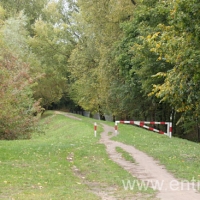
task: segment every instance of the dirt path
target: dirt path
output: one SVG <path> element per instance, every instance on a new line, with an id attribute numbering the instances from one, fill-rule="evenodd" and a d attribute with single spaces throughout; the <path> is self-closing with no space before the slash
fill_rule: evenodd
<path id="1" fill-rule="evenodd" d="M 82 119 L 75 116 L 73 114 L 61 111 L 55 111 L 55 114 L 60 114 L 65 115 L 65 116 L 70 118 L 73 119 L 81 121 Z"/>
<path id="2" fill-rule="evenodd" d="M 128 145 L 115 141 L 110 140 L 114 135 L 114 131 L 112 127 L 102 124 L 104 129 L 104 131 L 101 135 L 100 143 L 106 144 L 105 145 L 108 153 L 111 159 L 119 165 L 129 172 L 134 176 L 150 185 L 154 189 L 157 191 L 157 198 L 163 200 L 200 200 L 200 194 L 195 189 L 193 183 L 184 182 L 180 182 L 176 179 L 166 170 L 164 166 L 161 165 L 151 157 L 133 147 L 133 146 Z M 119 153 L 117 153 L 115 149 L 116 147 L 120 147 L 126 151 L 126 152 L 130 153 L 136 162 L 137 163 L 131 163 L 122 159 Z M 108 135 L 109 132 L 113 133 L 112 135 Z"/>

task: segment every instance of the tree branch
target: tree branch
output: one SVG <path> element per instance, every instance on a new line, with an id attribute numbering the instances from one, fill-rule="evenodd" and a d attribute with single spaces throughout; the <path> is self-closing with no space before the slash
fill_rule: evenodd
<path id="1" fill-rule="evenodd" d="M 131 1 L 135 6 L 136 4 L 135 0 L 131 0 Z"/>

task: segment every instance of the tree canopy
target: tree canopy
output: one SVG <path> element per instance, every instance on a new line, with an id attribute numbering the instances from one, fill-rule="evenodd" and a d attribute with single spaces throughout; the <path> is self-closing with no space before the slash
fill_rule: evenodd
<path id="1" fill-rule="evenodd" d="M 29 120 L 34 121 L 34 115 L 43 108 L 47 109 L 59 104 L 69 109 L 73 109 L 69 101 L 87 111 L 94 113 L 99 112 L 103 115 L 108 114 L 112 115 L 119 119 L 128 119 L 162 121 L 168 121 L 172 119 L 175 128 L 173 134 L 184 138 L 186 134 L 196 139 L 199 131 L 199 122 L 200 106 L 199 102 L 200 94 L 199 86 L 200 74 L 199 60 L 200 54 L 199 44 L 200 40 L 200 2 L 196 0 L 167 0 L 163 1 L 151 0 L 66 0 L 22 0 L 18 1 L 2 0 L 0 4 L 0 36 L 1 40 L 0 59 L 0 91 L 2 95 L 0 102 L 1 109 L 6 108 L 0 115 L 0 138 L 8 138 L 9 134 L 17 136 L 23 130 L 28 133 L 28 129 L 25 125 Z M 12 127 L 19 127 L 14 131 Z M 5 125 L 7 118 L 9 123 Z M 9 111 L 13 111 L 11 116 Z"/>

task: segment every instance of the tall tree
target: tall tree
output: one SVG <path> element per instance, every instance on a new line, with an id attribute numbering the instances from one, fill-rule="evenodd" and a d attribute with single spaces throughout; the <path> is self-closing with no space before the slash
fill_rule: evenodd
<path id="1" fill-rule="evenodd" d="M 28 50 L 27 41 L 27 33 L 25 27 L 26 18 L 21 12 L 18 17 L 6 19 L 0 29 L 0 36 L 1 40 L 0 51 L 0 93 L 1 97 L 0 102 L 0 139 L 15 139 L 20 137 L 25 138 L 29 137 L 29 134 L 34 124 L 35 118 L 32 114 L 40 110 L 39 102 L 34 101 L 32 87 L 38 75 L 31 70 L 31 64 L 37 64 L 37 62 L 31 62 L 35 59 L 33 54 Z"/>
<path id="2" fill-rule="evenodd" d="M 169 16 L 169 25 L 161 24 L 159 26 L 161 31 L 156 34 L 149 35 L 148 41 L 152 48 L 152 51 L 157 53 L 159 55 L 159 59 L 171 64 L 174 68 L 172 70 L 168 71 L 164 74 L 157 74 L 157 76 L 165 76 L 165 80 L 163 84 L 154 84 L 154 93 L 164 101 L 169 102 L 174 108 L 177 112 L 182 113 L 181 120 L 187 131 L 190 128 L 187 126 L 193 124 L 192 129 L 195 123 L 199 120 L 198 116 L 200 112 L 200 108 L 198 100 L 200 96 L 199 86 L 200 68 L 199 62 L 200 50 L 199 46 L 200 38 L 199 30 L 200 16 L 199 12 L 200 6 L 200 2 L 195 0 L 189 1 L 182 0 L 173 2 L 173 6 Z"/>
<path id="3" fill-rule="evenodd" d="M 68 71 L 67 65 L 69 57 L 74 45 L 76 44 L 75 39 L 71 31 L 69 22 L 66 15 L 63 11 L 60 5 L 61 2 L 49 2 L 41 14 L 41 18 L 36 21 L 34 25 L 34 37 L 30 38 L 29 43 L 33 52 L 37 55 L 37 57 L 41 62 L 41 67 L 45 74 L 44 78 L 39 80 L 37 85 L 34 88 L 35 91 L 34 96 L 37 99 L 42 98 L 42 104 L 46 109 L 53 103 L 58 102 L 67 91 L 67 81 Z"/>
<path id="4" fill-rule="evenodd" d="M 13 17 L 17 15 L 18 15 L 19 12 L 23 11 L 24 13 L 27 17 L 27 22 L 26 26 L 31 34 L 33 34 L 31 28 L 31 27 L 34 23 L 40 16 L 43 9 L 48 2 L 50 0 L 1 0 L 0 3 L 2 6 L 6 11 L 6 16 L 9 17 Z"/>
<path id="5" fill-rule="evenodd" d="M 117 41 L 121 34 L 120 26 L 120 22 L 125 20 L 129 20 L 132 13 L 133 7 L 131 1 L 107 1 L 103 0 L 99 1 L 94 0 L 92 1 L 87 1 L 79 0 L 77 4 L 78 4 L 80 11 L 76 14 L 76 18 L 78 26 L 81 27 L 79 36 L 80 34 L 79 42 L 70 59 L 70 62 L 73 69 L 72 78 L 72 88 L 76 86 L 76 92 L 81 94 L 79 100 L 79 94 L 75 97 L 77 102 L 82 102 L 81 105 L 84 109 L 93 108 L 93 109 L 89 111 L 112 112 L 107 105 L 109 100 L 108 95 L 112 80 L 115 79 L 115 73 L 116 73 L 114 65 L 112 58 L 112 51 L 115 41 Z M 80 86 L 76 85 L 79 81 L 82 85 L 84 82 L 88 82 L 87 92 L 83 93 Z M 79 72 L 85 72 L 84 77 L 82 74 L 78 76 Z M 93 100 L 89 101 L 87 100 L 91 98 L 92 96 Z M 93 82 L 94 84 L 90 84 Z"/>
<path id="6" fill-rule="evenodd" d="M 148 95 L 152 90 L 153 86 L 152 85 L 157 83 L 161 83 L 165 80 L 161 77 L 156 79 L 151 77 L 159 72 L 162 72 L 172 68 L 172 65 L 168 64 L 163 61 L 158 59 L 159 57 L 156 53 L 152 52 L 150 47 L 146 40 L 149 34 L 154 33 L 158 31 L 157 25 L 161 23 L 168 24 L 168 15 L 170 11 L 170 5 L 167 6 L 165 3 L 159 1 L 155 1 L 143 1 L 137 5 L 134 11 L 134 15 L 132 19 L 128 22 L 122 24 L 124 35 L 118 45 L 115 51 L 115 58 L 118 64 L 120 70 L 120 74 L 124 77 L 124 83 L 129 89 L 129 95 L 133 102 L 130 110 L 126 113 L 132 113 L 131 115 L 137 118 L 140 118 L 152 120 L 169 120 L 170 112 L 169 106 L 160 104 L 158 99 L 154 97 L 148 97 Z M 165 115 L 162 114 L 163 111 Z"/>

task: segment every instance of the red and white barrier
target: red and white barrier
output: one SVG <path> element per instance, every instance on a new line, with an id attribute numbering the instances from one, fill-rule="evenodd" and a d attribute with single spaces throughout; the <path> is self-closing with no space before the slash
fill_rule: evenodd
<path id="1" fill-rule="evenodd" d="M 164 134 L 170 137 L 171 139 L 172 133 L 172 122 L 157 122 L 151 121 L 153 122 L 141 121 L 115 121 L 115 134 L 117 134 L 118 130 L 118 125 L 117 125 L 118 123 L 127 124 L 132 124 L 137 125 L 144 128 L 148 129 L 148 130 L 156 132 L 160 134 Z M 164 132 L 153 128 L 145 125 L 146 124 L 158 124 L 167 125 L 167 133 Z"/>
<path id="2" fill-rule="evenodd" d="M 96 138 L 97 128 L 97 123 L 95 121 L 94 126 L 94 135 Z"/>

